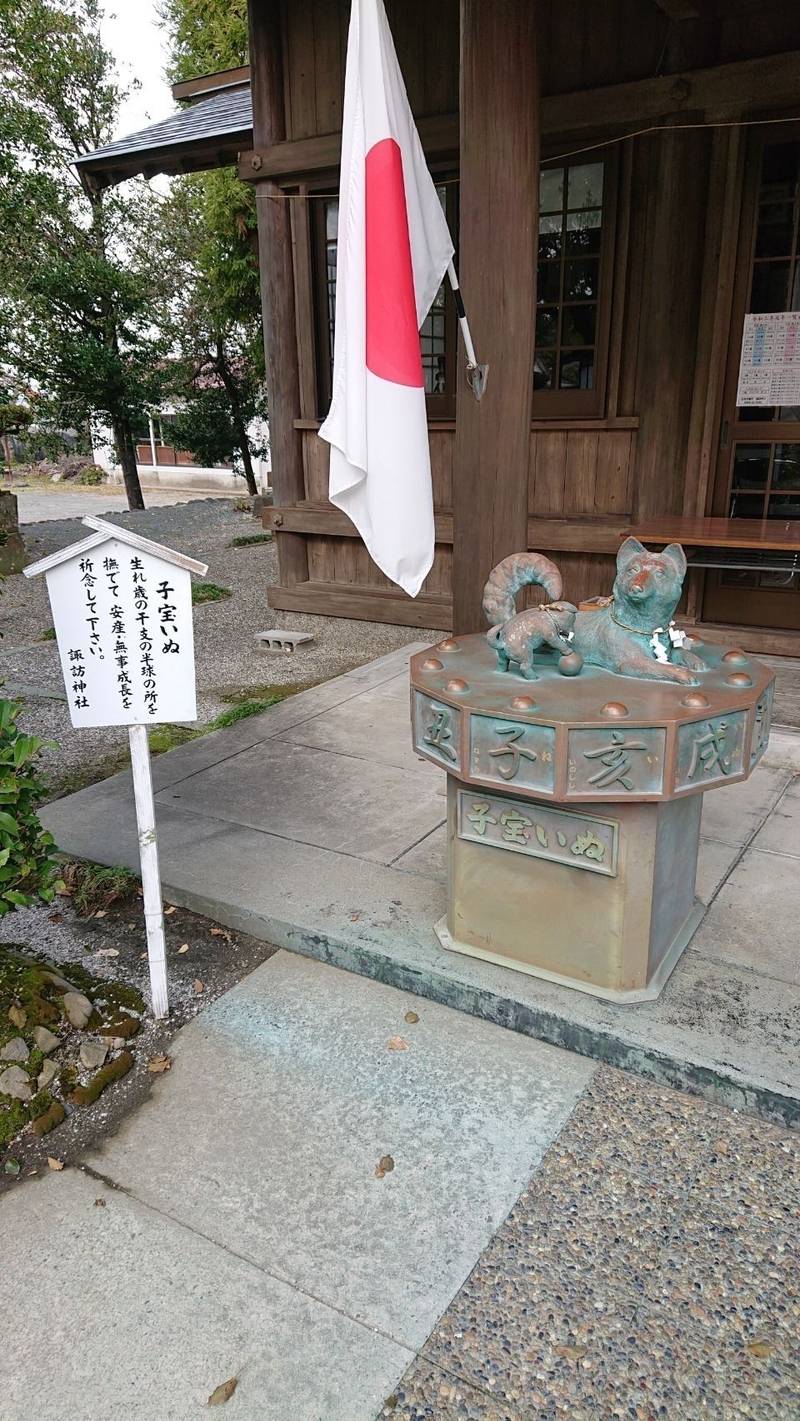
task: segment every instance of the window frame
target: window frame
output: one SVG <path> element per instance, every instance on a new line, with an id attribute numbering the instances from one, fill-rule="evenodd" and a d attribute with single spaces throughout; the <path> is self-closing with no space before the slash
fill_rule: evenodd
<path id="1" fill-rule="evenodd" d="M 327 290 L 327 244 L 325 215 L 327 202 L 338 200 L 338 172 L 334 170 L 307 191 L 310 210 L 310 225 L 315 348 L 316 390 L 319 417 L 323 419 L 330 405 L 332 352 L 329 357 L 329 337 Z M 458 352 L 458 324 L 455 303 L 449 284 L 445 277 L 445 390 L 441 394 L 426 394 L 426 408 L 429 422 L 451 421 L 455 419 Z M 446 184 L 446 216 L 457 250 L 459 205 L 458 173 L 450 162 L 430 164 L 431 174 L 435 184 Z"/>
<path id="2" fill-rule="evenodd" d="M 593 388 L 584 390 L 556 389 L 534 390 L 532 398 L 532 420 L 562 418 L 604 418 L 606 413 L 610 341 L 619 185 L 619 144 L 599 149 L 594 160 L 604 163 L 601 238 L 598 266 L 597 322 L 595 337 L 595 372 Z M 542 156 L 540 169 L 576 166 L 593 161 L 591 147 L 586 153 L 572 155 L 572 159 Z M 537 314 L 539 309 L 538 288 L 538 223 L 534 254 L 537 272 Z"/>

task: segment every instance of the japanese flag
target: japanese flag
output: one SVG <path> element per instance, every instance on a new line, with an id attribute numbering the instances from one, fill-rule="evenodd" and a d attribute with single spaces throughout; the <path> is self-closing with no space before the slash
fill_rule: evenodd
<path id="1" fill-rule="evenodd" d="M 433 561 L 434 531 L 430 461 L 419 331 L 453 255 L 453 244 L 414 124 L 382 0 L 352 0 L 345 85 L 339 211 L 333 393 L 330 411 L 319 433 L 331 445 L 329 491 L 331 501 L 352 519 L 375 562 L 387 576 L 416 597 Z"/>

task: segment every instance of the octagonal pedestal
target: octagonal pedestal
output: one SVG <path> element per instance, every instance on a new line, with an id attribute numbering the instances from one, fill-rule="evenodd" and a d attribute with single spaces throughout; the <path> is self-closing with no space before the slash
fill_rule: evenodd
<path id="1" fill-rule="evenodd" d="M 657 996 L 692 935 L 704 910 L 694 895 L 702 795 L 657 803 L 592 803 L 590 813 L 496 792 L 485 794 L 451 776 L 448 780 L 448 913 L 435 929 L 444 947 L 509 966 L 613 1000 L 637 1001 Z"/>
<path id="2" fill-rule="evenodd" d="M 453 637 L 411 659 L 413 737 L 416 752 L 446 770 L 448 778 L 448 912 L 436 932 L 447 947 L 622 1002 L 657 997 L 703 913 L 694 895 L 701 809 L 704 792 L 748 778 L 768 744 L 774 674 L 739 650 L 703 645 L 699 686 L 622 676 L 588 665 L 575 677 L 560 676 L 554 656 L 538 658 L 531 679 L 501 669 L 484 636 Z"/>

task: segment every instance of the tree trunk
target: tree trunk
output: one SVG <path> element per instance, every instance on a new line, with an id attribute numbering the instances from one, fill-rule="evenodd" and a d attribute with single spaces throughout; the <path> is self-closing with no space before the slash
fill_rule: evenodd
<path id="1" fill-rule="evenodd" d="M 228 366 L 222 341 L 217 337 L 217 369 L 230 403 L 232 420 L 236 433 L 238 447 L 241 454 L 246 484 L 249 492 L 252 496 L 257 496 L 259 492 L 255 477 L 245 423 L 242 417 L 236 387 Z"/>
<path id="2" fill-rule="evenodd" d="M 258 493 L 258 488 L 253 467 L 252 460 L 246 435 L 246 432 L 242 431 L 242 435 L 240 441 L 240 450 L 242 458 L 245 479 L 249 493 L 255 497 Z M 238 432 L 239 423 L 237 419 L 237 430 Z"/>
<path id="3" fill-rule="evenodd" d="M 145 505 L 141 488 L 136 460 L 135 449 L 129 421 L 126 417 L 121 417 L 113 421 L 112 426 L 117 456 L 122 470 L 129 510 L 143 510 Z"/>

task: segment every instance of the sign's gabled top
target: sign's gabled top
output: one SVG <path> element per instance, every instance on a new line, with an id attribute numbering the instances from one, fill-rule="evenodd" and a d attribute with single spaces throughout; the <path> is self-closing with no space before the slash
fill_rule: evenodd
<path id="1" fill-rule="evenodd" d="M 87 515 L 82 520 L 84 525 L 95 530 L 90 536 L 42 559 L 24 569 L 24 575 L 29 578 L 45 573 L 67 561 L 82 555 L 112 538 L 129 546 L 139 552 L 144 552 L 202 577 L 207 571 L 207 565 L 95 516 Z"/>

